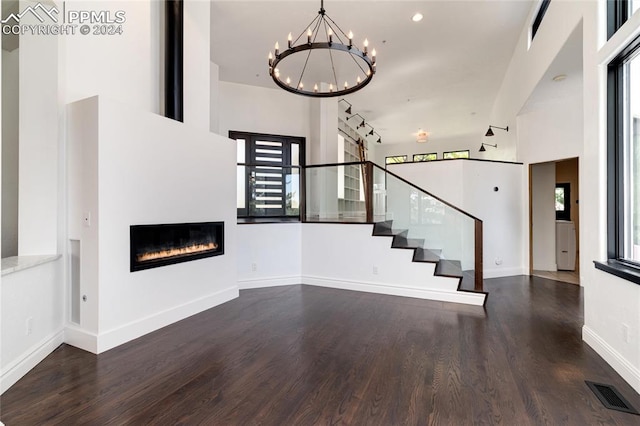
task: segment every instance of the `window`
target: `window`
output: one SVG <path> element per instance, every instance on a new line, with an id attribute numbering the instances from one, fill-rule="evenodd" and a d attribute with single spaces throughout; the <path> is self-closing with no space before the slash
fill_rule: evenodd
<path id="1" fill-rule="evenodd" d="M 413 162 L 419 162 L 432 161 L 437 159 L 437 153 L 431 153 L 427 154 L 414 154 L 413 157 Z"/>
<path id="2" fill-rule="evenodd" d="M 237 141 L 237 211 L 238 217 L 299 217 L 301 199 L 300 166 L 304 165 L 304 138 L 231 131 L 228 136 Z"/>
<path id="3" fill-rule="evenodd" d="M 539 8 L 536 14 L 532 25 L 531 32 L 531 40 L 533 40 L 540 26 L 548 8 L 551 0 L 542 0 Z"/>
<path id="4" fill-rule="evenodd" d="M 557 183 L 555 190 L 555 202 L 556 220 L 571 220 L 570 212 L 571 208 L 570 183 Z"/>
<path id="5" fill-rule="evenodd" d="M 596 267 L 640 284 L 640 38 L 637 38 L 609 64 L 607 93 L 608 97 L 607 172 L 608 179 L 607 190 L 607 245 L 609 261 L 604 264 L 596 262 Z"/>
<path id="6" fill-rule="evenodd" d="M 640 7 L 640 0 L 607 0 L 607 34 L 609 38 L 627 21 L 629 17 L 635 13 Z"/>
<path id="7" fill-rule="evenodd" d="M 391 156 L 385 157 L 385 164 L 394 164 L 403 163 L 407 161 L 407 155 L 403 155 L 399 156 Z"/>
<path id="8" fill-rule="evenodd" d="M 469 150 L 459 150 L 461 151 L 444 152 L 443 155 L 443 159 L 454 159 L 469 158 Z"/>

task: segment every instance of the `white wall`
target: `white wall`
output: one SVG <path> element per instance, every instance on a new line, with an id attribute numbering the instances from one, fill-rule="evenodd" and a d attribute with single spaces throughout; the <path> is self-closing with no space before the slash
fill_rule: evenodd
<path id="1" fill-rule="evenodd" d="M 555 206 L 555 186 L 556 182 L 555 167 L 555 163 L 532 164 L 531 175 L 532 221 L 532 257 L 534 270 L 551 271 L 557 271 L 556 256 L 556 229 Z"/>
<path id="2" fill-rule="evenodd" d="M 71 163 L 70 170 L 91 171 L 93 157 L 97 152 L 97 178 L 90 173 L 87 179 L 97 197 L 88 197 L 82 172 L 70 174 L 70 186 L 77 188 L 71 192 L 86 195 L 69 199 L 80 206 L 70 206 L 70 211 L 91 213 L 91 227 L 75 224 L 82 248 L 82 268 L 97 277 L 81 282 L 83 294 L 87 293 L 95 308 L 81 310 L 81 329 L 69 328 L 70 343 L 95 352 L 101 352 L 188 316 L 220 304 L 238 295 L 235 190 L 235 142 L 166 118 L 137 110 L 116 102 L 93 98 L 69 106 L 71 120 L 79 112 L 89 111 L 96 119 L 70 123 L 70 150 L 75 151 L 89 150 L 88 164 Z M 139 224 L 200 222 L 203 221 L 225 221 L 225 255 L 131 273 L 129 269 L 129 226 Z M 83 153 L 70 153 L 70 158 L 83 159 Z M 94 253 L 86 253 L 85 240 Z M 97 231 L 97 249 L 92 245 Z M 79 177 L 82 181 L 72 181 L 71 175 Z M 97 265 L 90 262 L 97 257 Z"/>
<path id="3" fill-rule="evenodd" d="M 186 0 L 184 4 L 184 33 L 183 37 L 184 51 L 183 69 L 187 70 L 184 80 L 184 123 L 194 128 L 210 131 L 211 82 L 210 39 L 210 28 L 211 24 L 210 13 L 210 2 L 198 0 Z"/>
<path id="4" fill-rule="evenodd" d="M 534 110 L 523 113 L 517 117 L 518 129 L 518 157 L 520 161 L 524 160 L 530 164 L 576 157 L 582 155 L 583 147 L 583 120 L 584 110 L 581 92 L 580 96 L 567 98 L 538 105 Z"/>
<path id="5" fill-rule="evenodd" d="M 157 1 L 88 1 L 66 0 L 66 10 L 104 10 L 114 12 L 122 9 L 125 13 L 126 21 L 122 24 L 123 34 L 106 36 L 76 34 L 61 37 L 66 90 L 65 103 L 97 95 L 117 100 L 145 111 L 159 112 L 160 94 L 160 50 L 162 45 L 159 36 L 159 9 L 164 3 Z M 185 74 L 185 82 L 191 72 L 205 72 L 189 70 Z"/>
<path id="6" fill-rule="evenodd" d="M 306 147 L 307 159 L 309 159 L 310 145 L 314 143 L 310 137 L 310 102 L 307 98 L 291 94 L 280 89 L 272 89 L 225 82 L 220 81 L 219 86 L 219 103 L 220 107 L 219 122 L 220 135 L 227 136 L 230 130 L 291 136 L 300 136 L 306 138 Z"/>
<path id="7" fill-rule="evenodd" d="M 19 89 L 18 85 L 19 71 L 19 48 L 9 52 L 2 50 L 2 253 L 2 257 L 16 256 L 18 252 L 18 157 L 19 146 L 18 141 L 18 111 Z"/>
<path id="8" fill-rule="evenodd" d="M 588 1 L 552 1 L 531 49 L 527 49 L 527 27 L 523 30 L 490 117 L 492 122 L 513 124 L 541 79 L 575 29 L 581 23 L 583 73 L 582 142 L 568 150 L 562 141 L 548 147 L 549 151 L 543 160 L 539 153 L 524 150 L 516 156 L 515 148 L 520 137 L 519 122 L 508 135 L 509 151 L 495 151 L 505 159 L 517 159 L 527 165 L 532 162 L 553 160 L 579 156 L 580 168 L 580 263 L 581 283 L 584 287 L 585 324 L 583 328 L 583 338 L 636 389 L 640 393 L 640 319 L 639 313 L 640 286 L 594 269 L 592 261 L 606 259 L 606 66 L 621 48 L 640 33 L 640 14 L 636 13 L 615 36 L 606 42 L 606 2 Z M 543 123 L 533 121 L 530 128 L 542 127 Z M 571 117 L 573 111 L 564 111 L 562 116 Z M 522 223 L 529 222 L 526 216 Z M 525 215 L 528 209 L 522 208 Z"/>
<path id="9" fill-rule="evenodd" d="M 6 390 L 63 342 L 64 326 L 65 289 L 62 283 L 62 260 L 58 259 L 27 269 L 2 276 L 1 295 L 1 309 L 2 319 L 1 323 L 2 343 L 0 347 L 1 367 L 0 394 Z M 31 325 L 30 333 L 27 328 L 28 319 Z"/>
<path id="10" fill-rule="evenodd" d="M 484 277 L 488 278 L 522 274 L 525 270 L 522 247 L 526 239 L 522 232 L 520 212 L 523 200 L 522 185 L 524 170 L 521 164 L 460 160 L 441 161 L 406 164 L 388 165 L 388 170 L 404 178 L 436 196 L 458 207 L 483 221 L 484 248 L 483 252 L 484 270 Z M 494 191 L 494 187 L 498 187 L 498 191 Z"/>
<path id="11" fill-rule="evenodd" d="M 427 299 L 479 305 L 484 304 L 485 294 L 456 291 L 459 279 L 433 276 L 435 264 L 412 262 L 413 250 L 401 249 L 391 249 L 391 237 L 372 237 L 372 225 L 317 224 L 305 223 L 302 227 L 302 283 L 307 284 L 336 288 Z"/>
<path id="12" fill-rule="evenodd" d="M 301 243 L 301 223 L 275 223 L 273 224 L 244 224 L 238 226 L 238 254 L 237 258 L 238 276 L 238 284 L 241 289 L 250 288 L 297 284 L 301 282 Z"/>
<path id="13" fill-rule="evenodd" d="M 58 172 L 59 121 L 58 96 L 58 40 L 56 36 L 34 35 L 27 34 L 20 36 L 19 63 L 19 198 L 18 222 L 19 236 L 18 255 L 34 255 L 55 254 L 58 249 L 58 201 L 59 191 Z M 21 23 L 38 24 L 38 20 L 33 15 L 26 15 Z M 35 6 L 36 2 L 21 2 L 21 8 L 30 5 Z"/>

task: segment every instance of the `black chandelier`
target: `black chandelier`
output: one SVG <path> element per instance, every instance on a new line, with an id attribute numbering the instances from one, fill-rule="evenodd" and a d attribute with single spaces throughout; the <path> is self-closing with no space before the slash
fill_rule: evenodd
<path id="1" fill-rule="evenodd" d="M 364 49 L 360 50 L 353 42 L 353 33 L 346 34 L 325 11 L 321 0 L 321 6 L 317 16 L 295 40 L 289 32 L 286 51 L 279 51 L 279 42 L 275 42 L 275 52 L 269 52 L 269 74 L 277 85 L 283 89 L 296 94 L 313 97 L 327 97 L 342 96 L 360 90 L 371 81 L 376 71 L 376 50 L 368 51 L 368 39 L 363 40 Z M 350 81 L 345 75 L 355 79 Z M 306 32 L 306 39 L 302 38 Z M 316 55 L 312 57 L 314 50 Z"/>

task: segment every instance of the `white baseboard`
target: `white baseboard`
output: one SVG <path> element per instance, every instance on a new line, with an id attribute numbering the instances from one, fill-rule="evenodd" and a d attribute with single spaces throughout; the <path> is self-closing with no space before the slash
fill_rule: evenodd
<path id="1" fill-rule="evenodd" d="M 96 354 L 98 346 L 98 336 L 80 328 L 76 325 L 72 324 L 67 324 L 65 331 L 64 342 L 70 345 L 89 352 Z"/>
<path id="2" fill-rule="evenodd" d="M 21 357 L 7 365 L 3 370 L 0 379 L 0 395 L 7 390 L 20 379 L 64 342 L 64 330 L 59 330 L 41 341 L 25 352 Z"/>
<path id="3" fill-rule="evenodd" d="M 160 312 L 107 331 L 98 334 L 97 353 L 101 353 L 108 350 L 166 326 L 231 300 L 239 296 L 239 290 L 237 286 L 233 286 L 228 288 L 184 304 L 176 306 Z"/>
<path id="4" fill-rule="evenodd" d="M 640 369 L 625 358 L 590 328 L 585 325 L 582 328 L 582 337 L 585 342 L 601 356 L 604 360 L 634 388 L 636 392 L 640 393 Z"/>
<path id="5" fill-rule="evenodd" d="M 81 349 L 97 354 L 101 353 L 166 326 L 231 300 L 239 296 L 239 290 L 237 286 L 233 286 L 215 293 L 140 319 L 96 335 L 73 326 L 68 326 L 65 333 L 65 342 Z"/>
<path id="6" fill-rule="evenodd" d="M 238 283 L 240 289 L 246 289 L 261 288 L 281 286 L 301 284 L 301 276 L 297 276 L 273 277 L 267 278 L 249 279 L 239 280 Z"/>
<path id="7" fill-rule="evenodd" d="M 525 271 L 525 269 L 520 267 L 513 267 L 509 268 L 485 268 L 483 272 L 483 279 L 498 278 L 503 277 L 523 275 L 528 275 L 528 270 Z"/>
<path id="8" fill-rule="evenodd" d="M 471 305 L 482 306 L 485 301 L 486 295 L 479 293 L 463 292 L 455 291 L 451 292 L 429 289 L 410 288 L 385 284 L 355 281 L 337 280 L 311 276 L 302 276 L 302 284 L 348 290 L 361 291 L 366 292 L 431 300 L 466 304 Z"/>

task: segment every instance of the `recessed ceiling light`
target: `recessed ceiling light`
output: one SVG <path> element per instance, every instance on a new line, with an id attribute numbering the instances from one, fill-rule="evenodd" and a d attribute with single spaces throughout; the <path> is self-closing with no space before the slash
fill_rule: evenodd
<path id="1" fill-rule="evenodd" d="M 567 76 L 566 74 L 560 74 L 555 76 L 551 79 L 555 82 L 559 82 L 564 80 L 568 77 Z"/>
<path id="2" fill-rule="evenodd" d="M 419 22 L 423 19 L 423 15 L 420 13 L 418 12 L 413 15 L 412 20 L 415 22 Z"/>

